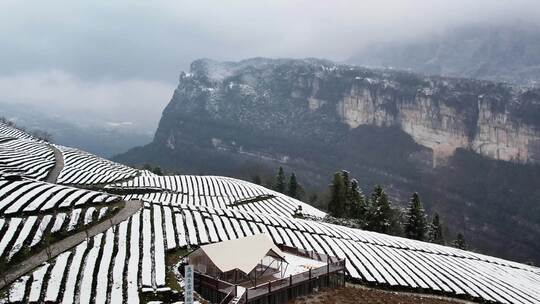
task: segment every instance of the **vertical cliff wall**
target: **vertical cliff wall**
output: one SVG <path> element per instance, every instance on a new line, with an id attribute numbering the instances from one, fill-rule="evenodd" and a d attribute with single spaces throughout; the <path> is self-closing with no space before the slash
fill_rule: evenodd
<path id="1" fill-rule="evenodd" d="M 490 158 L 521 163 L 536 163 L 540 161 L 540 140 L 539 121 L 528 120 L 521 113 L 525 111 L 537 111 L 536 107 L 528 108 L 522 96 L 531 92 L 503 85 L 480 81 L 455 79 L 427 78 L 399 72 L 374 71 L 344 66 L 337 66 L 329 62 L 313 60 L 302 61 L 256 59 L 237 63 L 220 63 L 208 60 L 197 61 L 193 64 L 191 74 L 182 76 L 178 89 L 164 115 L 165 119 L 195 114 L 208 116 L 213 121 L 219 121 L 289 134 L 321 136 L 324 141 L 341 128 L 334 126 L 328 128 L 328 123 L 342 123 L 353 129 L 363 125 L 386 126 L 397 126 L 412 137 L 417 143 L 433 150 L 434 159 L 445 160 L 459 148 L 469 149 Z M 160 127 L 158 138 L 163 136 L 162 132 L 171 132 Z"/>
<path id="2" fill-rule="evenodd" d="M 494 104 L 503 101 L 502 99 L 490 100 L 493 96 L 482 94 L 467 97 L 471 100 L 464 108 L 446 103 L 444 99 L 434 96 L 431 90 L 436 89 L 432 86 L 419 88 L 417 94 L 410 100 L 394 102 L 395 112 L 389 111 L 383 106 L 387 100 L 392 100 L 392 96 L 375 94 L 370 87 L 353 85 L 351 91 L 338 103 L 337 112 L 352 129 L 362 125 L 390 126 L 397 125 L 418 143 L 433 150 L 434 158 L 441 160 L 445 160 L 459 148 L 470 149 L 480 154 L 494 159 L 524 163 L 537 163 L 540 159 L 538 154 L 540 141 L 540 133 L 535 125 L 522 120 L 516 114 L 512 114 L 510 106 L 504 106 L 499 109 L 494 109 Z M 512 103 L 517 96 L 513 96 L 505 102 Z M 510 94 L 518 94 L 510 88 L 506 88 Z"/>

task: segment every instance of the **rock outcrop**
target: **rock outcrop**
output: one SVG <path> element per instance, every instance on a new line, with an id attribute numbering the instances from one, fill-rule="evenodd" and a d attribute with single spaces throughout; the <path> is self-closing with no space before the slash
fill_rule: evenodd
<path id="1" fill-rule="evenodd" d="M 434 164 L 440 160 L 444 161 L 459 148 L 469 149 L 490 158 L 521 163 L 538 163 L 540 159 L 540 121 L 534 121 L 531 117 L 540 117 L 538 91 L 520 89 L 482 81 L 417 76 L 409 73 L 376 71 L 337 65 L 326 61 L 310 60 L 281 60 L 254 59 L 236 63 L 220 63 L 209 60 L 201 60 L 193 63 L 191 73 L 181 75 L 180 83 L 170 104 L 165 111 L 163 118 L 177 120 L 182 117 L 190 119 L 195 115 L 204 115 L 214 122 L 227 122 L 265 131 L 280 132 L 301 137 L 315 136 L 326 142 L 338 129 L 347 132 L 338 126 L 327 127 L 326 123 L 341 124 L 353 129 L 363 125 L 386 126 L 396 126 L 408 134 L 419 144 L 433 150 Z M 177 130 L 160 126 L 156 136 L 158 140 L 165 140 L 167 146 L 173 148 Z M 215 145 L 223 143 L 233 144 L 221 138 L 207 138 Z"/>

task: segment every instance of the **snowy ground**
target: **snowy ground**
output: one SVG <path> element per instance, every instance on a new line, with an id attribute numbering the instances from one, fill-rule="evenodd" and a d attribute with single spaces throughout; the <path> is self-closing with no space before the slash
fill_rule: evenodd
<path id="1" fill-rule="evenodd" d="M 311 269 L 316 269 L 326 265 L 326 263 L 319 261 L 306 258 L 287 253 L 284 253 L 286 261 L 289 263 L 288 266 L 284 264 L 283 268 L 286 267 L 284 277 L 301 273 L 308 271 Z"/>
<path id="2" fill-rule="evenodd" d="M 299 205 L 306 216 L 321 217 L 326 214 L 308 205 L 257 185 L 231 178 L 211 176 L 175 176 L 161 177 L 104 160 L 76 149 L 58 147 L 66 163 L 58 182 L 77 186 L 109 184 L 111 188 L 142 190 L 125 196 L 124 200 L 144 200 L 143 208 L 124 221 L 117 221 L 100 234 L 89 239 L 81 237 L 78 245 L 23 276 L 5 289 L 6 295 L 0 294 L 0 302 L 34 303 L 53 302 L 116 302 L 139 303 L 139 291 L 160 292 L 170 290 L 165 279 L 167 254 L 190 245 L 194 247 L 261 233 L 268 233 L 275 243 L 346 259 L 346 275 L 355 281 L 398 290 L 403 289 L 457 296 L 492 303 L 540 303 L 540 268 L 465 251 L 316 221 L 299 219 L 293 216 Z M 71 235 L 83 224 L 89 225 L 106 215 L 120 197 L 77 187 L 56 185 L 30 179 L 12 181 L 0 178 L 0 256 L 13 257 L 25 247 L 38 248 L 44 236 L 57 231 Z M 0 160 L 29 176 L 42 177 L 50 166 L 51 151 L 28 135 L 25 142 L 9 141 L 0 152 Z M 324 267 L 325 263 L 288 254 L 285 276 L 304 273 L 310 269 Z M 348 301 L 368 303 L 397 303 L 383 295 L 362 294 L 355 297 L 357 290 L 347 290 L 319 303 L 335 303 L 338 295 Z M 6 130 L 0 123 L 0 138 L 25 136 L 16 130 Z M 262 195 L 272 198 L 247 202 Z M 410 303 L 435 303 L 414 299 Z M 141 191 L 150 188 L 158 192 Z"/>

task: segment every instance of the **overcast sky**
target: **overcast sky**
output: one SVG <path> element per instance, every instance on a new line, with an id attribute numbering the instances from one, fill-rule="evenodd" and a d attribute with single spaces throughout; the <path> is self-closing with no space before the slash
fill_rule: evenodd
<path id="1" fill-rule="evenodd" d="M 205 57 L 223 60 L 237 60 L 255 56 L 276 57 L 322 57 L 338 61 L 347 59 L 360 48 L 373 42 L 415 38 L 466 23 L 495 23 L 516 20 L 534 21 L 540 19 L 540 0 L 534 0 L 283 0 L 267 1 L 260 0 L 126 1 L 115 0 L 103 1 L 22 1 L 0 0 L 0 101 L 40 105 L 58 113 L 70 112 L 91 113 L 111 121 L 134 121 L 146 128 L 154 128 L 176 85 L 180 71 L 189 69 L 189 63 L 195 59 Z"/>

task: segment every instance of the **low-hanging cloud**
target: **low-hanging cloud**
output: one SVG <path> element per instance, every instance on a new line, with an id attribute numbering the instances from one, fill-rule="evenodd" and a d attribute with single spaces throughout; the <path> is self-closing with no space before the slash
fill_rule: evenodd
<path id="1" fill-rule="evenodd" d="M 75 120 L 79 117 L 101 121 L 105 124 L 114 125 L 130 124 L 139 127 L 144 130 L 155 130 L 157 118 L 171 96 L 174 88 L 171 84 L 158 81 L 131 79 L 119 80 L 115 79 L 85 80 L 63 71 L 52 70 L 43 72 L 32 72 L 0 77 L 0 96 L 2 102 L 24 104 L 35 107 L 47 112 Z"/>
<path id="2" fill-rule="evenodd" d="M 120 115 L 114 118 L 119 121 L 125 113 L 118 109 L 130 104 L 129 115 L 157 121 L 162 107 L 169 99 L 180 71 L 188 69 L 191 61 L 203 57 L 225 60 L 237 60 L 249 57 L 321 57 L 339 61 L 349 58 L 358 49 L 372 43 L 415 38 L 462 24 L 473 23 L 495 23 L 522 20 L 534 22 L 540 19 L 540 0 L 334 0 L 330 1 L 298 0 L 170 1 L 166 0 L 144 1 L 113 0 L 109 1 L 71 1 L 67 0 L 33 1 L 3 0 L 0 5 L 0 76 L 4 85 L 0 88 L 0 101 L 7 100 L 30 103 L 51 102 L 51 110 L 59 111 L 63 108 L 83 109 L 90 108 L 102 115 Z M 18 92 L 10 85 L 16 83 L 30 90 Z"/>
<path id="3" fill-rule="evenodd" d="M 203 57 L 234 60 L 258 56 L 283 57 L 323 57 L 336 60 L 346 59 L 360 47 L 375 41 L 405 39 L 465 23 L 477 22 L 502 22 L 518 19 L 533 21 L 540 20 L 540 1 L 536 0 L 348 0 L 319 1 L 303 0 L 167 1 L 163 0 L 134 2 L 125 0 L 99 1 L 78 1 L 58 0 L 29 2 L 12 0 L 0 2 L 0 59 L 1 73 L 11 73 L 31 69 L 59 69 L 85 77 L 156 78 L 175 83 L 179 71 L 187 69 L 192 60 Z"/>

